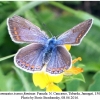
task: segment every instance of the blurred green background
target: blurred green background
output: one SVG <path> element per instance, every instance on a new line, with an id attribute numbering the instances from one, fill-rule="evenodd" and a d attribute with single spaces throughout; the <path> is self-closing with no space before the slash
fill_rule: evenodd
<path id="1" fill-rule="evenodd" d="M 29 20 L 33 23 L 38 26 L 42 29 L 47 32 L 48 35 L 51 35 L 43 25 L 43 23 L 47 25 L 45 26 L 50 30 L 53 35 L 59 35 L 81 22 L 90 18 L 93 18 L 93 25 L 92 27 L 79 46 L 73 46 L 70 51 L 71 55 L 75 58 L 76 57 L 82 57 L 82 61 L 76 64 L 76 66 L 83 68 L 84 70 L 83 74 L 85 79 L 85 83 L 79 80 L 72 80 L 67 82 L 62 85 L 60 85 L 60 89 L 61 87 L 63 91 L 99 91 L 100 89 L 100 38 L 100 19 L 99 21 L 100 15 L 100 2 L 98 1 L 72 1 L 48 2 L 38 1 L 32 2 L 28 2 L 22 1 L 24 2 L 13 1 L 11 2 L 7 1 L 3 2 L 4 1 L 0 2 L 0 61 L 0 90 L 3 91 L 24 91 L 22 90 L 29 91 L 40 91 L 39 87 L 35 87 L 32 81 L 32 74 L 27 73 L 20 70 L 14 66 L 13 58 L 2 60 L 3 57 L 11 55 L 16 53 L 18 49 L 26 45 L 27 44 L 17 44 L 11 41 L 11 39 L 8 33 L 7 27 L 7 23 L 6 22 L 8 17 L 10 17 L 14 15 L 19 15 Z"/>

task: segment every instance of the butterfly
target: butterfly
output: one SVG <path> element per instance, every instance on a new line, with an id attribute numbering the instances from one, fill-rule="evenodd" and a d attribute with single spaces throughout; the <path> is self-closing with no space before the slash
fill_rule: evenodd
<path id="1" fill-rule="evenodd" d="M 8 30 L 11 38 L 15 43 L 30 43 L 30 44 L 26 46 L 19 49 L 14 58 L 14 62 L 17 67 L 27 72 L 32 73 L 37 72 L 35 71 L 40 71 L 42 70 L 44 65 L 46 65 L 46 69 L 45 71 L 51 74 L 59 74 L 70 68 L 72 65 L 72 61 L 71 54 L 65 49 L 63 45 L 65 44 L 69 44 L 73 46 L 79 45 L 81 42 L 83 38 L 87 33 L 91 27 L 92 25 L 93 20 L 91 19 L 85 20 L 87 21 L 82 22 L 74 27 L 66 31 L 57 38 L 54 36 L 50 38 L 49 37 L 45 32 L 40 29 L 40 28 L 33 24 L 29 21 L 19 16 L 14 16 L 12 17 L 7 19 Z"/>

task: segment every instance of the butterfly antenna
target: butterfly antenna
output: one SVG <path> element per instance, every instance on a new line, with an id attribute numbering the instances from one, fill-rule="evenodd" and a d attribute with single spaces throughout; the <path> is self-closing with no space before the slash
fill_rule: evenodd
<path id="1" fill-rule="evenodd" d="M 59 34 L 55 37 L 57 38 L 61 35 Z"/>
<path id="2" fill-rule="evenodd" d="M 43 25 L 48 32 L 50 33 L 51 37 L 53 37 L 53 35 L 49 29 L 47 28 L 46 24 L 43 23 Z"/>

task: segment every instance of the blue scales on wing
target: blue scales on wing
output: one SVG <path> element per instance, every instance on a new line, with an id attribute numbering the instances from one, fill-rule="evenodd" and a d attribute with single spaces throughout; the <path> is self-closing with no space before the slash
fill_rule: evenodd
<path id="1" fill-rule="evenodd" d="M 71 66 L 71 56 L 69 52 L 62 46 L 57 46 L 57 48 L 55 48 L 52 52 L 52 53 L 51 57 L 47 65 L 46 71 L 52 74 L 57 74 L 62 73 L 65 69 L 69 69 Z"/>

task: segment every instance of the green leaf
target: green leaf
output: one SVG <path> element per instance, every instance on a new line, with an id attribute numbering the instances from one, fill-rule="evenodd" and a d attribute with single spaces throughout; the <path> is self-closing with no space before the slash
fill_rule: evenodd
<path id="1" fill-rule="evenodd" d="M 95 63 L 95 61 L 93 62 L 91 62 L 85 65 L 78 64 L 80 65 L 77 65 L 84 69 L 84 72 L 89 72 L 87 71 L 96 72 L 100 70 L 100 67 L 98 67 L 100 64 L 99 62 Z"/>
<path id="2" fill-rule="evenodd" d="M 93 78 L 93 83 L 90 85 L 88 90 L 91 91 L 100 91 L 100 71 L 96 73 Z"/>
<path id="3" fill-rule="evenodd" d="M 77 91 L 78 90 L 80 81 L 85 82 L 85 81 L 84 77 L 82 73 L 80 73 L 80 74 L 68 76 L 64 76 L 63 83 L 67 84 L 66 85 L 66 90 L 69 91 Z"/>
<path id="4" fill-rule="evenodd" d="M 79 87 L 80 83 L 79 85 L 80 81 L 78 80 L 74 80 L 76 79 L 73 80 L 66 83 L 67 89 L 67 91 L 77 91 Z"/>
<path id="5" fill-rule="evenodd" d="M 5 76 L 1 68 L 0 69 L 0 90 L 3 91 L 11 91 L 13 88 L 13 84 L 14 80 L 13 73 L 9 73 L 6 75 Z"/>
<path id="6" fill-rule="evenodd" d="M 79 81 L 85 82 L 85 81 L 84 77 L 82 73 L 75 75 L 64 76 L 63 82 L 71 81 L 76 79 L 77 80 L 81 80 Z"/>
<path id="7" fill-rule="evenodd" d="M 65 84 L 62 82 L 61 82 L 57 84 L 62 90 L 65 89 Z"/>

